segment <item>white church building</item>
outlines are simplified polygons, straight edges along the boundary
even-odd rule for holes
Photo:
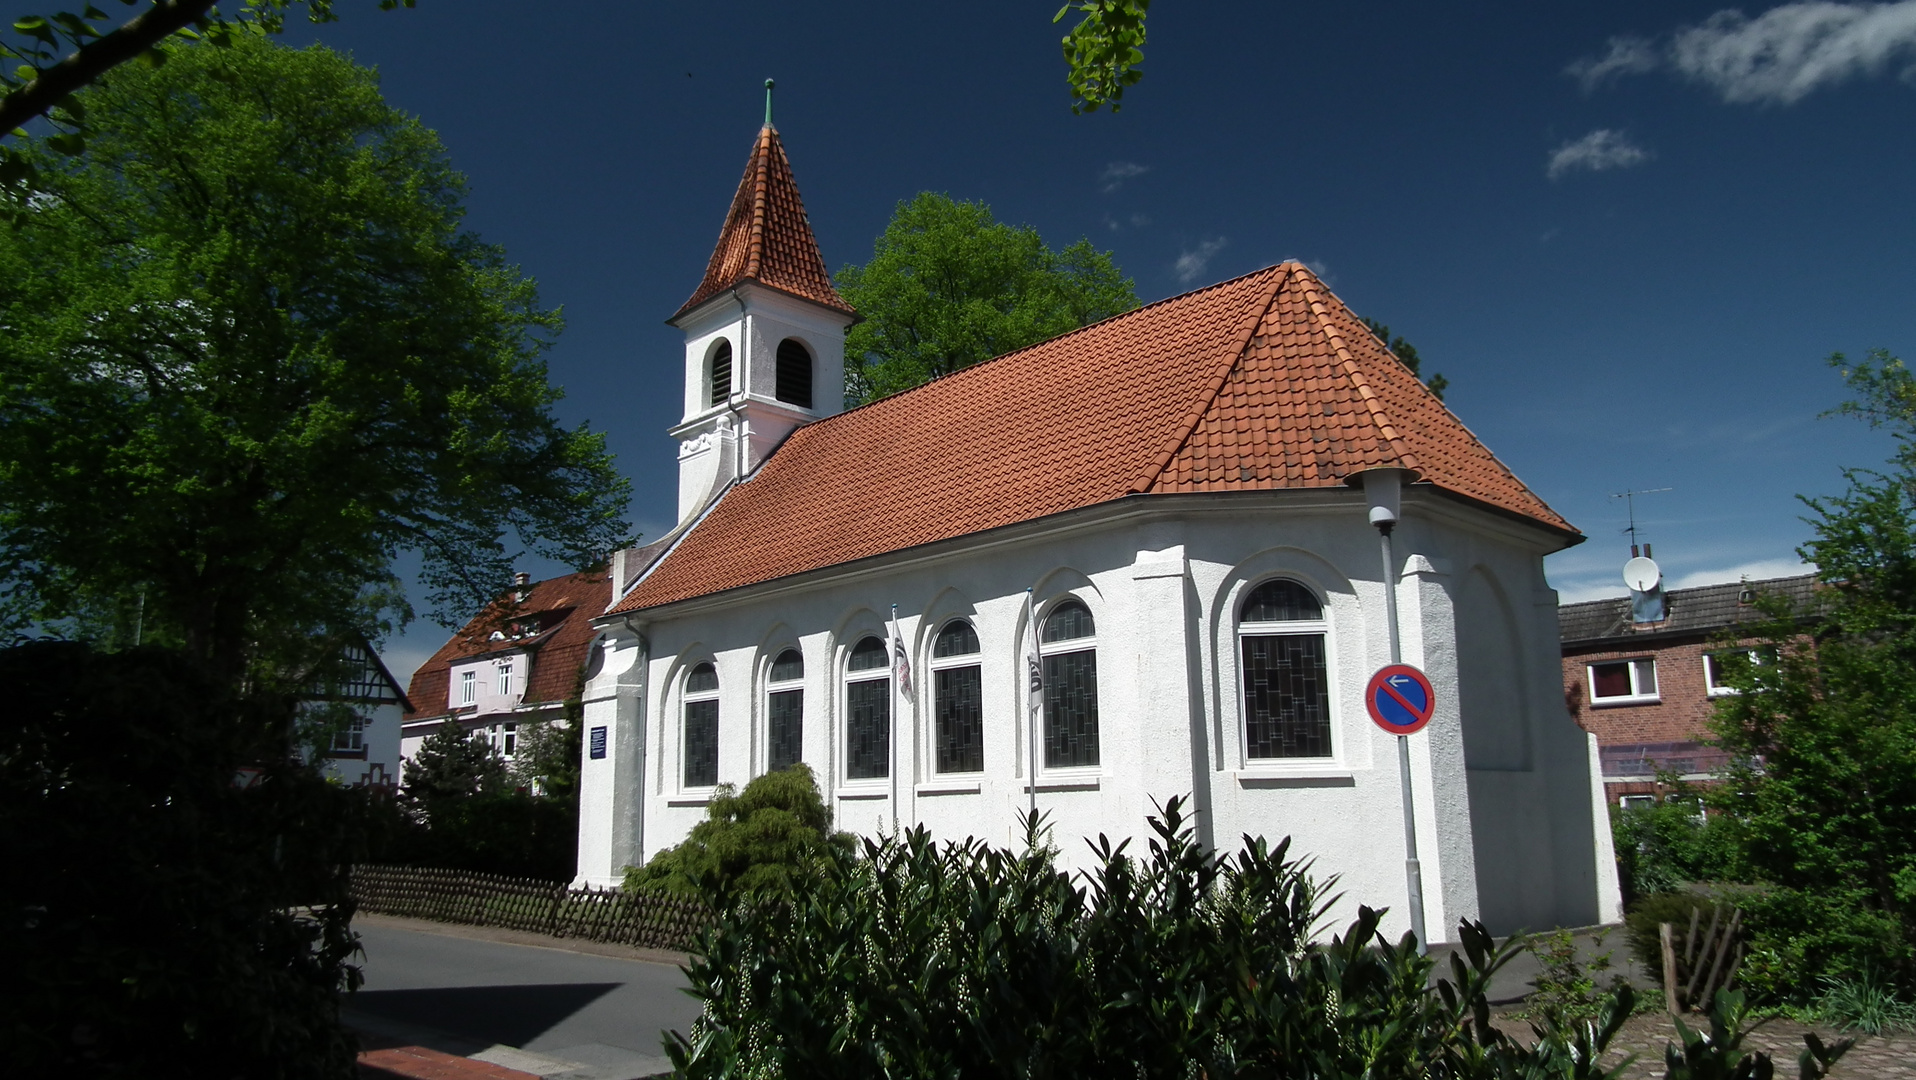
[[[870,836],[921,824],[938,838],[1014,843],[1028,805],[1048,814],[1066,865],[1090,863],[1083,837],[1144,835],[1154,799],[1188,795],[1202,839],[1232,849],[1248,834],[1282,838],[1340,881],[1346,918],[1359,902],[1391,908],[1386,933],[1408,929],[1397,738],[1371,722],[1363,698],[1369,676],[1390,660],[1388,605],[1393,595],[1404,660],[1428,673],[1437,699],[1431,723],[1409,739],[1415,818],[1430,936],[1444,941],[1462,918],[1481,918],[1495,931],[1614,921],[1621,915],[1594,744],[1566,715],[1559,668],[1557,606],[1542,559],[1583,537],[1523,484],[1302,264],[1285,263],[1149,305],[850,411],[842,409],[844,331],[858,316],[833,289],[775,128],[762,128],[702,283],[671,321],[685,336],[678,527],[648,547],[617,553],[587,670],[579,874],[600,885],[688,836],[716,790],[796,761],[812,767],[839,827]],[[1370,510],[1396,504],[1388,573]],[[1032,639],[1043,678],[1041,707],[1029,708]],[[893,658],[893,606],[911,684],[907,693]]]

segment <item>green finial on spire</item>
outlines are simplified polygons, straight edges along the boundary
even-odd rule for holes
[[[773,79],[767,78],[764,84],[766,92],[764,125],[768,127],[773,126],[773,91],[775,84]]]

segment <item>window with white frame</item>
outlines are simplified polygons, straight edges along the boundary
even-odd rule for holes
[[[503,756],[508,759],[514,758],[516,754],[517,738],[517,723],[507,723],[502,726],[502,748]]]
[[[936,773],[978,773],[984,770],[981,659],[981,645],[971,623],[959,618],[948,623],[934,639],[932,664],[934,699],[934,756]]]
[[[1622,809],[1628,810],[1653,807],[1656,802],[1655,796],[1650,794],[1638,794],[1634,795],[1624,795],[1619,798],[1619,804]]]
[[[513,667],[510,659],[497,664],[497,694],[508,697],[513,691]]]
[[[777,770],[794,765],[802,761],[803,711],[804,699],[803,684],[804,668],[802,656],[797,649],[788,648],[778,654],[771,665],[768,682],[767,719],[767,770]]]
[[[718,783],[718,747],[719,683],[714,666],[709,663],[701,663],[692,668],[685,678],[684,691],[682,745],[682,786],[686,788],[712,787]]]
[[[1253,588],[1239,608],[1238,632],[1244,712],[1244,744],[1247,759],[1325,758],[1333,755],[1327,653],[1327,627],[1319,599],[1309,588],[1289,579],[1273,579]]]
[[[460,673],[460,705],[472,705],[476,700],[476,672],[469,670]]]
[[[1740,692],[1728,682],[1728,668],[1735,663],[1735,658],[1739,655],[1745,656],[1752,665],[1764,662],[1757,649],[1707,653],[1703,656],[1706,691],[1710,697],[1733,695]]]
[[[1071,598],[1056,606],[1045,618],[1039,644],[1044,684],[1044,765],[1048,768],[1090,767],[1100,765],[1095,623],[1089,609],[1080,601]]]
[[[848,658],[846,676],[846,728],[845,743],[846,777],[850,780],[881,779],[889,776],[890,756],[890,698],[889,653],[884,641],[877,636],[866,636],[855,645]]]
[[[1651,703],[1659,701],[1655,658],[1641,658],[1588,664],[1588,675],[1591,704],[1618,704]]]
[[[335,734],[332,746],[333,751],[358,752],[364,749],[364,735],[367,723],[364,717],[353,716],[345,727]]]

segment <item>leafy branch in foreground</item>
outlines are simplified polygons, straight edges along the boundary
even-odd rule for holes
[[[1114,113],[1120,110],[1123,91],[1141,80],[1142,49],[1146,42],[1145,20],[1151,0],[1075,0],[1064,5],[1053,19],[1056,24],[1074,9],[1083,13],[1083,17],[1062,40],[1063,52],[1069,68],[1068,79],[1072,89],[1074,114],[1090,113],[1108,104]]]

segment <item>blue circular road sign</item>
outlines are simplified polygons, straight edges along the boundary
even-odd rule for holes
[[[1394,735],[1409,735],[1421,730],[1429,723],[1435,707],[1435,695],[1428,677],[1417,668],[1404,664],[1392,664],[1378,670],[1369,681],[1365,696],[1365,703],[1370,716],[1379,727]]]

